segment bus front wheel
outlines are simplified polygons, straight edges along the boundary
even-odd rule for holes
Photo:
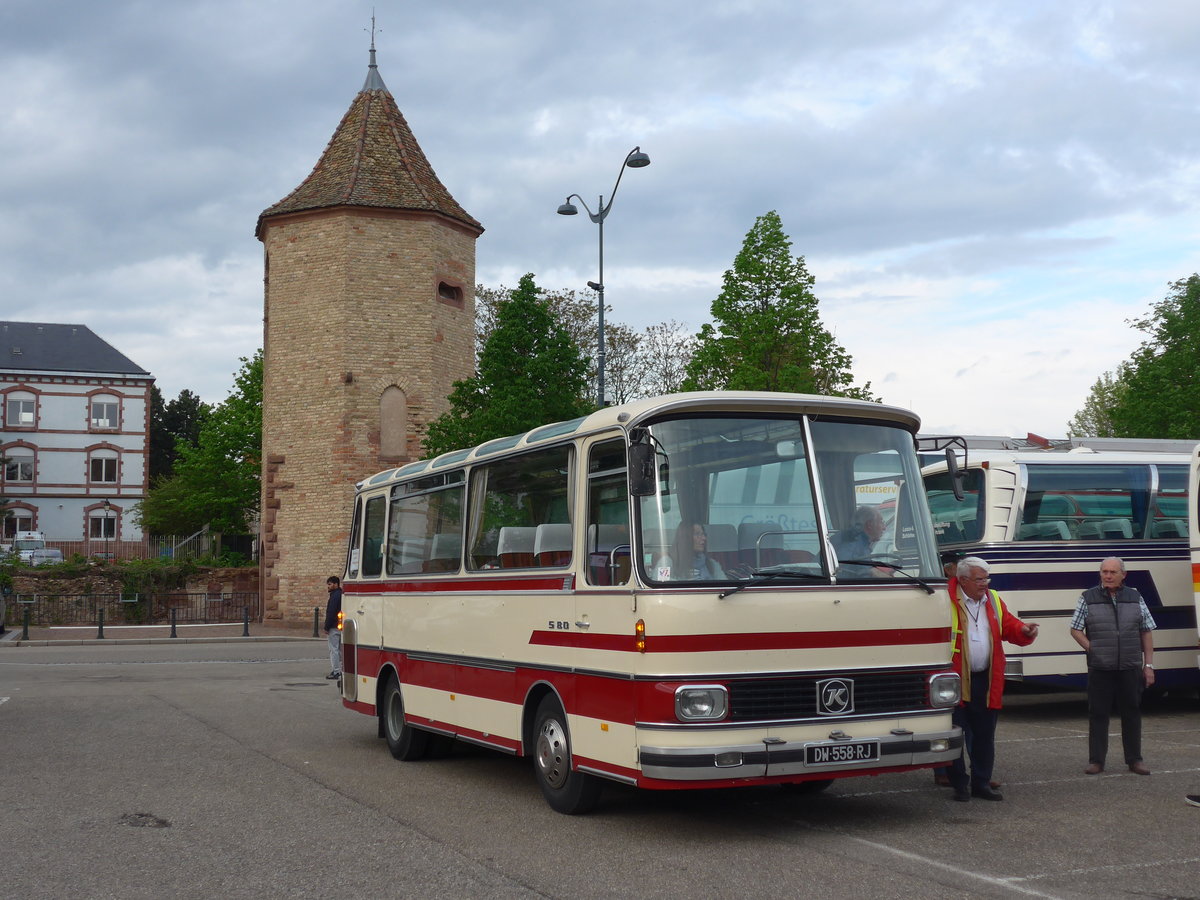
[[[569,815],[586,813],[594,807],[599,797],[601,782],[594,776],[572,769],[572,754],[566,716],[561,705],[553,695],[547,695],[539,704],[535,720],[535,732],[534,763],[537,779],[546,800],[554,810]]]
[[[385,686],[380,713],[383,724],[383,731],[390,751],[394,758],[404,761],[411,761],[423,758],[427,752],[429,740],[429,733],[409,726],[405,721],[403,704],[398,677],[392,672]]]

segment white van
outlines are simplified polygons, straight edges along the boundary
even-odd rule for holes
[[[13,551],[17,553],[21,561],[27,563],[31,562],[34,550],[44,550],[46,546],[46,541],[44,533],[35,531],[21,531],[16,534],[12,547]]]

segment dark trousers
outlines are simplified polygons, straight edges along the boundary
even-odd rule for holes
[[[969,780],[963,753],[952,762],[950,775],[952,787],[959,791],[978,788],[988,788],[993,774],[995,755],[995,735],[999,711],[986,707],[990,683],[989,671],[971,673],[971,699],[955,708],[953,712],[953,723],[962,728],[964,737],[964,754],[970,757],[971,772]]]
[[[1121,719],[1123,752],[1127,766],[1141,760],[1141,726],[1140,703],[1143,686],[1143,674],[1140,667],[1120,670],[1088,669],[1089,762],[1104,764],[1107,756],[1110,717],[1114,704]]]

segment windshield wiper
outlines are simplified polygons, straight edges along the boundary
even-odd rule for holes
[[[898,573],[908,582],[917,584],[925,590],[927,594],[931,595],[936,592],[930,585],[920,578],[910,574],[902,567],[893,563],[881,560],[859,559],[839,559],[839,568],[848,565],[858,565],[873,568],[886,568]]]
[[[828,576],[822,573],[793,570],[784,566],[759,569],[752,571],[749,579],[728,590],[718,594],[718,599],[723,599],[748,587],[765,583],[772,580],[784,578],[794,578],[804,580],[817,580],[828,581]]]

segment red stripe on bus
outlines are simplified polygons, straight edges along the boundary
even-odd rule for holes
[[[797,650],[854,647],[891,646],[949,643],[951,630],[947,627],[845,631],[678,635],[646,635],[646,653],[669,653],[793,649]],[[637,652],[634,635],[588,634],[578,632],[537,630],[531,633],[529,644],[580,649],[613,650]]]
[[[466,578],[443,578],[427,580],[415,580],[362,583],[344,582],[344,592],[348,594],[370,594],[416,592],[475,592],[548,590],[553,591],[568,591],[574,589],[574,575],[568,571],[557,575],[537,575],[506,577]]]

